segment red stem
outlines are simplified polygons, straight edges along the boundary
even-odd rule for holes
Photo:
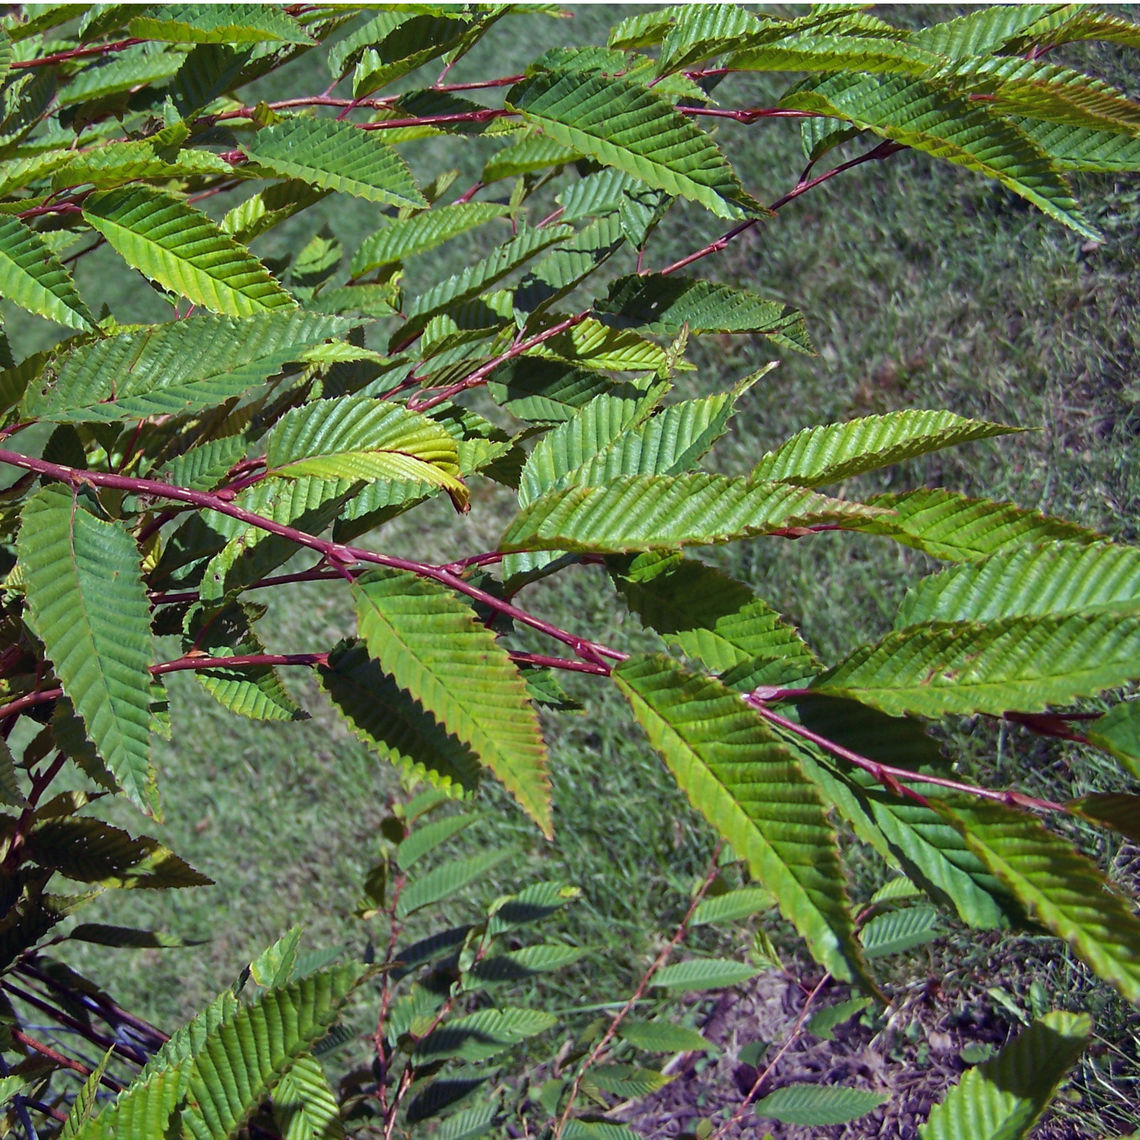
[[[333,566],[350,567],[360,562],[405,571],[437,582],[571,647],[577,656],[600,665],[602,657],[622,661],[629,655],[578,636],[530,614],[494,595],[478,588],[444,567],[383,554],[326,540],[238,507],[220,494],[192,490],[153,480],[78,469],[0,449],[0,463],[35,472],[77,488],[83,485],[116,489],[142,496],[150,496],[188,503],[196,507],[215,511],[319,553]]]
[[[9,66],[12,70],[33,68],[51,65],[79,58],[121,51],[147,41],[137,38],[129,38],[124,40],[102,45],[95,45],[67,50],[25,61],[12,61]]]

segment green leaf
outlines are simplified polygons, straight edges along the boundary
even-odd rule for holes
[[[760,968],[744,963],[725,959],[693,958],[688,960],[663,966],[652,978],[652,984],[660,988],[685,991],[694,991],[723,988],[743,983],[763,972]]]
[[[114,1047],[109,1047],[99,1064],[90,1073],[75,1098],[59,1133],[59,1140],[75,1140],[87,1122],[95,1112],[101,1087],[101,1083],[108,1064],[114,1053]],[[4,1102],[9,1098],[3,1097]]]
[[[647,185],[699,203],[721,218],[738,218],[763,211],[747,197],[730,165],[709,137],[662,98],[630,80],[602,75],[567,72],[540,72],[511,89],[506,102],[558,143],[593,157],[603,165],[618,168]]]
[[[351,270],[354,277],[360,277],[376,268],[404,260],[416,254],[426,252],[443,244],[450,239],[510,213],[509,206],[492,203],[471,202],[444,206],[390,222],[364,239],[352,257]]]
[[[469,38],[472,43],[481,33],[481,26],[453,16],[432,13],[414,16],[400,23],[361,56],[353,77],[353,97],[361,99],[432,60],[462,47]]]
[[[750,662],[761,665],[748,671],[754,686],[763,683],[794,687],[817,674],[820,664],[792,625],[752,593],[747,586],[698,561],[647,553],[612,568],[614,582],[625,602],[639,619],[688,656],[698,659],[713,673],[722,673]]]
[[[954,561],[974,561],[1005,550],[1013,550],[1029,543],[1041,543],[1057,540],[1085,544],[1104,540],[1104,536],[1080,526],[1007,503],[973,499],[957,493],[938,489],[922,489],[909,492],[876,495],[867,500],[869,505],[894,512],[893,518],[868,522],[861,529],[873,533],[885,534],[906,545],[914,547],[938,558]]]
[[[865,1115],[889,1099],[889,1094],[847,1086],[795,1083],[780,1088],[756,1102],[754,1112],[763,1119],[772,1119],[791,1124],[822,1126],[841,1124]]]
[[[1136,842],[1140,842],[1140,796],[1124,793],[1092,793],[1070,801],[1065,805],[1069,810],[1082,818],[1101,826],[1107,826]]]
[[[269,41],[308,45],[314,43],[298,23],[282,9],[258,4],[221,3],[208,5],[194,4],[164,4],[149,9],[131,19],[128,26],[131,35],[146,39],[182,43],[258,43]]]
[[[745,887],[719,895],[707,897],[700,902],[694,911],[691,920],[693,926],[736,921],[775,907],[777,900],[772,892],[762,887]]]
[[[219,405],[272,377],[288,362],[297,360],[306,349],[348,332],[357,322],[344,318],[292,312],[239,318],[200,315],[117,334],[93,343],[75,347],[59,360],[49,361],[36,382],[29,386],[21,408],[26,417],[64,422],[114,422],[160,415],[183,415]]]
[[[37,232],[15,217],[0,216],[0,295],[23,308],[71,328],[86,330],[92,329],[94,320],[79,294],[71,276]]]
[[[870,919],[863,928],[860,938],[866,958],[870,959],[903,952],[934,940],[939,934],[938,926],[939,912],[932,906],[916,906],[886,912]]]
[[[393,681],[369,655],[363,645],[346,641],[331,652],[327,666],[319,670],[322,686],[357,738],[378,752],[383,759],[401,767],[408,777],[426,780],[453,793],[477,787],[480,768],[477,757],[468,746],[452,735],[409,694]]]
[[[935,717],[951,712],[1001,714],[1008,710],[1039,711],[1140,678],[1140,616],[1074,615],[1059,617],[1018,617],[986,623],[961,622],[933,624],[892,633],[876,644],[861,647],[811,685],[819,692],[851,697],[894,715],[913,714]]]
[[[861,504],[843,502],[792,485],[705,474],[688,474],[676,476],[621,477],[599,487],[573,486],[543,496],[514,517],[498,546],[502,551],[554,549],[616,553],[714,543],[822,524],[850,524],[860,529],[875,511]]]
[[[493,868],[516,854],[515,848],[503,848],[483,852],[467,858],[454,860],[440,866],[413,880],[402,892],[396,905],[396,916],[401,919],[424,907],[448,899],[467,886],[483,877]]]
[[[161,286],[212,311],[235,317],[249,316],[276,309],[297,307],[293,299],[246,248],[220,230],[208,217],[183,202],[146,187],[132,186],[89,194],[83,204],[84,217],[130,265]]]
[[[463,1017],[447,1020],[443,1025],[417,1044],[413,1057],[419,1064],[449,1057],[471,1061],[482,1060],[495,1055],[555,1026],[558,1018],[544,1011],[519,1008],[485,1009]]]
[[[644,1022],[625,1020],[620,1024],[619,1037],[638,1048],[651,1052],[663,1052],[672,1053],[696,1051],[707,1052],[714,1055],[719,1054],[720,1049],[694,1029],[673,1024],[663,1020]]]
[[[752,478],[784,481],[811,487],[820,486],[950,446],[1016,431],[1001,424],[966,419],[949,412],[907,409],[884,415],[867,417],[847,422],[805,429],[774,451],[766,454],[752,471]]]
[[[920,76],[935,71],[946,61],[934,51],[917,47],[913,41],[900,41],[880,36],[832,34],[822,31],[791,35],[750,46],[746,44],[730,56],[726,65],[739,70],[826,72],[836,71]]]
[[[1054,1096],[1057,1086],[1087,1046],[1092,1028],[1089,1015],[1055,1011],[1034,1022],[992,1060],[967,1071],[919,1130],[920,1140],[954,1140],[967,1135],[975,1140],[1015,1140],[1027,1136]]]
[[[674,1077],[655,1070],[620,1064],[603,1064],[594,1066],[587,1071],[582,1080],[582,1091],[595,1096],[598,1090],[611,1093],[625,1099],[631,1099],[649,1095],[668,1084]]]
[[[461,508],[468,503],[467,489],[459,479],[458,451],[455,439],[437,422],[400,405],[361,396],[348,396],[333,400],[316,400],[283,416],[270,432],[266,445],[266,468],[270,476],[293,478],[312,476],[325,480],[412,481],[445,488]]]
[[[986,621],[1017,616],[1104,612],[1129,613],[1140,611],[1140,548],[1104,543],[1079,546],[1057,542],[1043,545],[1028,544],[1010,552],[1002,552],[980,562],[962,564],[921,580],[907,592],[895,621],[896,628],[938,621]]]
[[[212,880],[196,871],[168,849],[149,837],[133,837],[128,833],[97,820],[84,818],[50,819],[33,827],[25,843],[30,856],[43,866],[52,868],[76,881],[94,883],[111,888],[162,888],[212,885]]]
[[[24,507],[17,548],[24,575],[28,607],[27,617],[100,755],[127,795],[148,814],[157,811],[156,781],[149,760],[150,710],[150,666],[154,658],[149,606],[140,571],[139,552],[133,539],[119,523],[102,521],[89,512],[72,493],[58,486],[35,491]]]
[[[353,989],[359,984],[363,972],[353,963],[312,975],[281,989],[266,991],[250,1006],[241,1009],[210,1034],[193,1056],[187,1091],[188,1106],[182,1115],[182,1126],[197,1140],[206,1140],[234,1134],[247,1117],[275,1087],[289,1063],[308,1053],[314,1043],[324,1036]]]
[[[484,817],[471,813],[462,815],[449,816],[419,826],[397,845],[396,860],[401,869],[406,870],[421,858],[432,851],[439,845]]]
[[[484,165],[481,181],[488,184],[504,178],[514,177],[550,167],[559,167],[582,158],[580,152],[542,134],[532,134],[524,137],[493,154]]]
[[[959,831],[967,845],[1024,906],[1030,916],[1055,935],[1065,940],[1099,977],[1116,987],[1131,1003],[1140,1002],[1140,919],[1133,913],[1128,901],[1111,889],[1095,865],[1073,849],[1067,841],[1049,832],[1039,821],[993,803],[959,803],[939,809]]]
[[[298,179],[273,184],[228,211],[219,224],[219,228],[239,242],[247,243],[327,196],[328,191],[317,189]]]
[[[674,335],[687,325],[690,333],[748,333],[766,336],[779,345],[810,354],[812,347],[802,313],[778,301],[769,300],[749,291],[714,282],[675,275],[635,274],[617,279],[598,308],[599,313],[612,314],[611,320],[634,324],[646,331]]]
[[[872,1004],[872,999],[865,997],[858,997],[830,1005],[814,1014],[807,1023],[806,1028],[807,1032],[825,1041],[835,1041],[834,1028],[847,1022]]]
[[[470,982],[476,984],[515,983],[533,978],[537,974],[561,969],[579,960],[587,952],[583,948],[557,943],[530,946],[489,956],[476,963],[466,974]]]
[[[775,740],[756,715],[744,705],[737,694],[710,679],[690,675],[666,657],[632,657],[614,669],[613,678],[633,709],[635,716],[693,804],[748,865],[753,878],[773,892],[784,915],[795,924],[819,961],[835,976],[848,980],[864,976],[844,895],[836,836],[817,792],[788,751]]]
[[[356,580],[353,587],[360,631],[372,656],[450,732],[469,745],[548,835],[551,830],[551,792],[546,770],[546,753],[535,714],[527,700],[525,683],[492,632],[482,625],[469,607],[446,588],[405,571],[378,570]]]
[[[664,74],[680,70],[736,46],[761,26],[756,17],[750,12],[731,4],[712,3],[684,6],[663,40],[660,54],[659,73]]]
[[[278,1082],[273,1094],[273,1114],[282,1136],[282,1140],[343,1140],[345,1133],[341,1120],[339,1103],[319,1063],[311,1054],[305,1053],[296,1058]]]
[[[1018,126],[1046,152],[1056,167],[1064,171],[1075,170],[1098,172],[1133,171],[1140,168],[1140,140],[1128,132],[1100,130],[1021,118],[1015,120]]]
[[[27,804],[27,800],[21,790],[15,767],[14,759],[7,742],[0,738],[0,802],[9,806],[24,808]]]
[[[161,469],[160,478],[177,486],[200,490],[210,490],[217,486],[235,464],[246,455],[248,444],[243,435],[234,435],[208,441],[193,448],[172,460]]]
[[[159,931],[137,929],[96,923],[81,923],[72,928],[68,935],[69,940],[114,947],[166,949],[202,944],[194,940],[189,940],[181,936]]]
[[[988,112],[981,105],[924,80],[907,77],[892,77],[839,75],[811,81],[779,100],[782,107],[817,112],[871,130],[885,138],[963,166],[994,179],[1087,238],[1098,239],[1097,231],[1084,220],[1064,179],[1051,164],[1046,154],[1032,139],[1007,120]]]
[[[321,189],[343,192],[372,202],[421,207],[427,205],[402,157],[393,149],[369,132],[343,121],[296,117],[259,131],[251,143],[242,148],[250,159],[284,177],[294,178]]]
[[[1090,724],[1086,731],[1087,737],[1091,743],[1115,756],[1134,777],[1140,779],[1140,701],[1122,701]]]

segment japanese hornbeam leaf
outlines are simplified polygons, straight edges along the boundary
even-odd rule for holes
[[[408,480],[445,488],[459,506],[467,506],[467,491],[459,477],[458,451],[455,439],[438,423],[402,406],[364,397],[349,396],[335,401],[315,401],[282,416],[267,439],[266,466],[270,476],[290,479],[311,476],[329,480]]]
[[[577,149],[605,165],[631,174],[642,183],[701,204],[721,218],[740,218],[761,209],[746,196],[734,172],[711,138],[674,109],[666,100],[635,83],[615,77],[571,72],[540,72],[510,90],[507,102],[543,130],[546,135],[568,147]]]
[[[780,99],[783,107],[816,112],[872,130],[886,139],[938,156],[995,179],[1069,227],[1095,241],[1099,234],[1082,216],[1065,181],[1039,146],[1007,120],[983,110],[983,106],[922,79],[870,76],[859,78],[842,74],[807,83]]]
[[[1110,611],[1123,614],[1140,611],[1140,548],[1107,543],[1080,545],[1056,542],[1045,544],[1027,544],[1011,552],[993,555],[984,561],[961,564],[918,581],[907,593],[896,617],[895,628],[935,621],[990,621],[1004,617]]]
[[[437,786],[462,792],[476,788],[480,769],[479,760],[470,747],[453,735],[416,700],[387,675],[361,644],[347,641],[329,653],[328,664],[320,669],[321,683],[338,712],[343,716],[358,739],[376,750],[383,759],[398,766],[411,778],[427,780]]]
[[[397,152],[372,134],[358,130],[348,122],[296,117],[259,131],[251,144],[246,144],[244,150],[248,157],[277,174],[299,180],[320,189],[344,192],[368,201],[403,206],[427,206],[405,162]]]
[[[653,984],[659,988],[693,991],[712,989],[741,984],[761,972],[758,968],[749,964],[727,959],[691,958],[665,966],[654,975]]]
[[[161,286],[198,305],[223,315],[243,317],[283,308],[296,308],[296,302],[245,247],[219,229],[208,217],[187,204],[150,188],[135,186],[93,193],[84,200],[84,217],[127,263]]]
[[[28,619],[100,755],[128,797],[152,815],[157,809],[157,796],[149,756],[150,718],[150,666],[155,659],[149,609],[141,577],[138,547],[120,523],[97,518],[76,494],[57,486],[35,491],[24,507],[17,547],[27,595]]]
[[[86,330],[93,328],[93,319],[67,270],[54,255],[38,233],[14,217],[0,217],[0,295],[25,309],[71,328]]]
[[[617,553],[725,542],[744,537],[821,524],[853,525],[875,518],[876,509],[831,498],[792,485],[707,474],[687,474],[675,476],[618,477],[601,486],[573,486],[543,495],[516,516],[499,542],[501,551],[556,549]]]
[[[1104,536],[1071,522],[1054,518],[1008,503],[969,498],[961,494],[937,488],[875,495],[866,500],[869,505],[891,512],[890,516],[868,521],[861,529],[890,536],[896,541],[923,551],[937,558],[953,561],[975,561],[1002,551],[1010,551],[1029,543],[1043,543],[1056,540],[1084,544],[1103,541]]]
[[[633,324],[651,332],[673,334],[686,325],[690,334],[710,333],[752,333],[765,336],[782,346],[806,352],[813,351],[803,314],[779,301],[769,300],[746,290],[715,282],[685,277],[644,274],[620,278],[611,285],[609,292],[599,305],[599,311],[610,315],[606,320]]]
[[[278,1082],[273,1094],[273,1113],[284,1140],[343,1140],[345,1133],[341,1120],[339,1103],[319,1063],[310,1052],[303,1053],[295,1059]]]
[[[1082,614],[1054,617],[1017,617],[986,622],[941,622],[893,633],[875,644],[862,647],[812,683],[819,692],[852,697],[896,716],[906,713],[935,717],[951,712],[1000,714],[1008,710],[1037,711],[1140,679],[1140,617],[1101,613],[1087,617]]]
[[[840,1124],[862,1117],[889,1099],[888,1094],[874,1090],[836,1084],[818,1084],[804,1082],[785,1085],[757,1101],[754,1110],[760,1119],[772,1119],[791,1124],[810,1125],[818,1127]]]
[[[849,980],[865,976],[843,890],[836,835],[813,783],[802,774],[794,758],[740,700],[738,695],[711,679],[690,674],[666,657],[632,657],[614,670],[613,677],[648,736],[693,805],[746,862],[753,877],[776,894],[777,904],[833,975]]]
[[[484,1009],[464,1017],[450,1020],[416,1045],[416,1057],[424,1062],[452,1057],[472,1061],[486,1059],[516,1045],[520,1042],[554,1027],[559,1019],[544,1011],[510,1007],[497,1009]]]
[[[1133,912],[1128,900],[1111,888],[1095,865],[1036,819],[994,803],[956,801],[940,809],[947,820],[958,829],[966,845],[1023,905],[1029,917],[1068,943],[1073,950],[1099,977],[1116,987],[1132,1003],[1140,1002],[1140,919]]]
[[[951,1140],[966,1135],[979,1140],[1011,1140],[1028,1135],[1052,1099],[1062,1079],[1087,1046],[1093,1029],[1088,1014],[1053,1011],[1030,1024],[993,1059],[967,1071],[942,1102],[933,1108],[927,1121],[919,1129],[920,1140]]]
[[[1140,140],[1130,133],[1081,127],[1022,118],[1017,121],[1022,130],[1044,150],[1058,169],[1110,172],[1135,170],[1140,162]]]
[[[123,332],[75,348],[48,360],[23,397],[22,412],[30,418],[82,423],[111,422],[161,415],[183,415],[218,406],[269,379],[289,362],[298,360],[305,350],[349,331],[358,322],[342,317],[289,312],[242,318],[202,315]]]
[[[1016,430],[999,424],[967,419],[949,412],[907,409],[881,416],[871,416],[843,423],[805,429],[777,449],[765,455],[751,472],[752,478],[784,481],[811,487],[837,482],[850,476],[968,441],[989,438]]]
[[[519,672],[492,632],[478,622],[472,609],[446,588],[402,570],[377,569],[357,580],[353,587],[359,630],[372,656],[391,677],[421,703],[444,728],[472,748],[482,764],[493,772],[548,835],[552,826],[550,785],[546,772],[546,753],[537,721]]]
[[[258,4],[220,3],[215,5],[181,4],[162,5],[145,10],[131,19],[128,26],[132,35],[155,41],[166,40],[177,43],[258,43],[273,41],[308,45],[313,42],[295,20],[283,10]]]
[[[372,270],[436,248],[452,238],[509,214],[509,206],[492,203],[470,202],[435,208],[392,221],[364,239],[352,257],[351,270],[356,277]]]
[[[645,553],[628,560],[611,562],[611,574],[622,598],[639,619],[687,655],[698,660],[716,674],[749,664],[750,688],[763,683],[793,687],[810,679],[819,671],[820,665],[795,628],[744,585],[710,566],[673,555]]]

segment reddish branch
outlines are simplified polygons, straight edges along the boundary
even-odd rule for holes
[[[383,554],[326,540],[241,508],[218,493],[198,491],[154,480],[83,470],[1,449],[0,462],[39,474],[77,488],[84,485],[119,490],[141,496],[184,502],[201,509],[212,510],[321,554],[331,566],[350,568],[363,563],[401,570],[429,579],[465,595],[516,621],[567,645],[583,660],[605,665],[605,659],[624,660],[628,655],[560,628],[519,608],[511,603],[473,585],[446,568],[432,564]]]
[[[147,41],[139,38],[129,38],[114,43],[77,48],[51,54],[25,61],[12,61],[9,66],[12,70],[44,67],[80,58],[108,54],[118,52]]]
[[[929,800],[909,786],[910,783],[920,783],[938,787],[1001,803],[1007,806],[1040,811],[1067,812],[1068,808],[1063,804],[1030,796],[1016,791],[990,789],[935,775],[921,773],[880,763],[841,745],[771,710],[763,700],[749,693],[744,699],[765,720],[810,742],[865,771],[894,794],[929,807]]]

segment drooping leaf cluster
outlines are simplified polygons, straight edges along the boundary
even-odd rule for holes
[[[348,730],[409,779],[461,797],[489,776],[552,838],[556,808],[540,711],[571,705],[557,674],[582,672],[615,689],[674,779],[751,880],[699,903],[691,925],[742,918],[774,905],[832,977],[876,991],[875,958],[928,941],[944,909],[972,928],[1028,927],[1055,935],[1130,1002],[1140,1002],[1140,925],[1130,901],[1040,816],[1072,815],[1136,838],[1138,799],[1122,794],[1055,803],[968,784],[925,732],[946,715],[1001,717],[1097,747],[1140,776],[1140,704],[1123,698],[1094,720],[1082,701],[1140,681],[1140,552],[1073,523],[937,487],[852,498],[848,478],[1015,429],[935,409],[806,426],[743,473],[713,472],[707,458],[748,392],[775,384],[768,369],[685,399],[673,388],[698,337],[749,335],[778,353],[811,351],[810,318],[777,298],[716,279],[714,253],[848,166],[909,150],[991,180],[1088,240],[1100,237],[1072,195],[1068,173],[1140,170],[1140,106],[1105,81],[1053,61],[1052,47],[1088,39],[1140,46],[1140,29],[1120,16],[1062,4],[983,9],[913,32],[846,5],[792,17],[720,4],[644,9],[615,26],[605,47],[549,49],[515,76],[465,75],[466,53],[542,10],[480,4],[373,8],[194,5],[31,6],[0,19],[0,282],[13,339],[0,327],[1,548],[0,743],[1,971],[19,980],[54,938],[157,947],[177,938],[94,923],[59,925],[105,889],[191,887],[208,881],[156,840],[102,823],[88,805],[113,792],[159,818],[158,758],[170,734],[164,675],[183,670],[234,715],[286,722],[306,716],[281,671],[309,669]],[[254,1000],[224,997],[161,1048],[114,1054],[145,1066],[105,1108],[94,1076],[56,1112],[68,1136],[232,1136],[268,1097],[289,1138],[344,1135],[337,1098],[311,1052],[362,975],[360,968],[297,969],[295,939],[253,964]],[[568,893],[544,883],[498,903],[477,925],[443,930],[386,961],[375,1081],[344,1109],[368,1104],[411,1127],[450,1106],[468,1075],[415,1084],[446,1060],[476,1066],[556,1024],[544,1010],[466,1000],[475,991],[572,963],[575,950],[552,942],[511,947],[506,931],[556,910]],[[854,531],[922,551],[946,565],[911,585],[890,633],[826,662],[767,600],[716,568],[699,548],[739,541],[785,542],[825,531]],[[925,1126],[929,1136],[959,1134],[983,1108],[996,1136],[1025,1135],[1087,1034],[1084,1022],[1055,1015],[961,1085]],[[416,812],[396,818],[393,858],[370,875],[366,910],[401,924],[485,875],[510,853],[487,852],[422,873],[417,860],[470,822],[454,815],[411,829]],[[661,652],[603,644],[531,607],[532,583],[582,563],[600,567],[606,588]],[[536,1108],[561,1136],[626,1135],[618,1124],[574,1116],[580,1092],[605,1105],[660,1088],[661,1072],[585,1049],[579,1076],[549,1083]],[[393,553],[383,527],[436,498],[462,513],[507,509],[493,549],[456,550],[444,564]],[[808,170],[770,201],[719,142],[718,116],[762,130],[766,118],[798,118]],[[271,617],[273,592],[312,579],[350,594],[357,628],[340,643],[284,652]],[[925,900],[857,919],[847,896],[841,834],[849,829]],[[171,305],[167,321],[121,324],[84,271],[98,248],[123,276]],[[771,1119],[823,1123],[862,1114],[879,1102],[851,1088],[823,1098],[789,1087],[759,1104]],[[9,1090],[8,1127],[47,1105],[52,1069],[20,1036],[1,1041],[21,1069]],[[653,235],[681,205],[731,229],[678,262],[662,264]],[[663,991],[731,985],[753,975],[752,965],[696,956],[654,970]],[[249,86],[307,52],[327,63],[326,90],[258,102]],[[466,188],[451,169],[423,181],[417,143],[437,139],[479,157],[481,177]],[[378,226],[347,249],[317,215],[348,195],[374,206]],[[615,1022],[609,1033],[634,1049],[697,1048],[677,1026]],[[788,71],[785,91],[766,108],[734,103],[735,77]],[[451,1114],[438,1135],[479,1136],[502,1122],[494,1105]],[[412,289],[460,238],[485,238],[481,255]],[[256,242],[286,224],[304,237],[271,264]],[[54,328],[27,352],[17,309]],[[61,772],[83,791],[46,792]],[[429,964],[430,980],[393,988]],[[22,1024],[7,994],[3,1020]]]

